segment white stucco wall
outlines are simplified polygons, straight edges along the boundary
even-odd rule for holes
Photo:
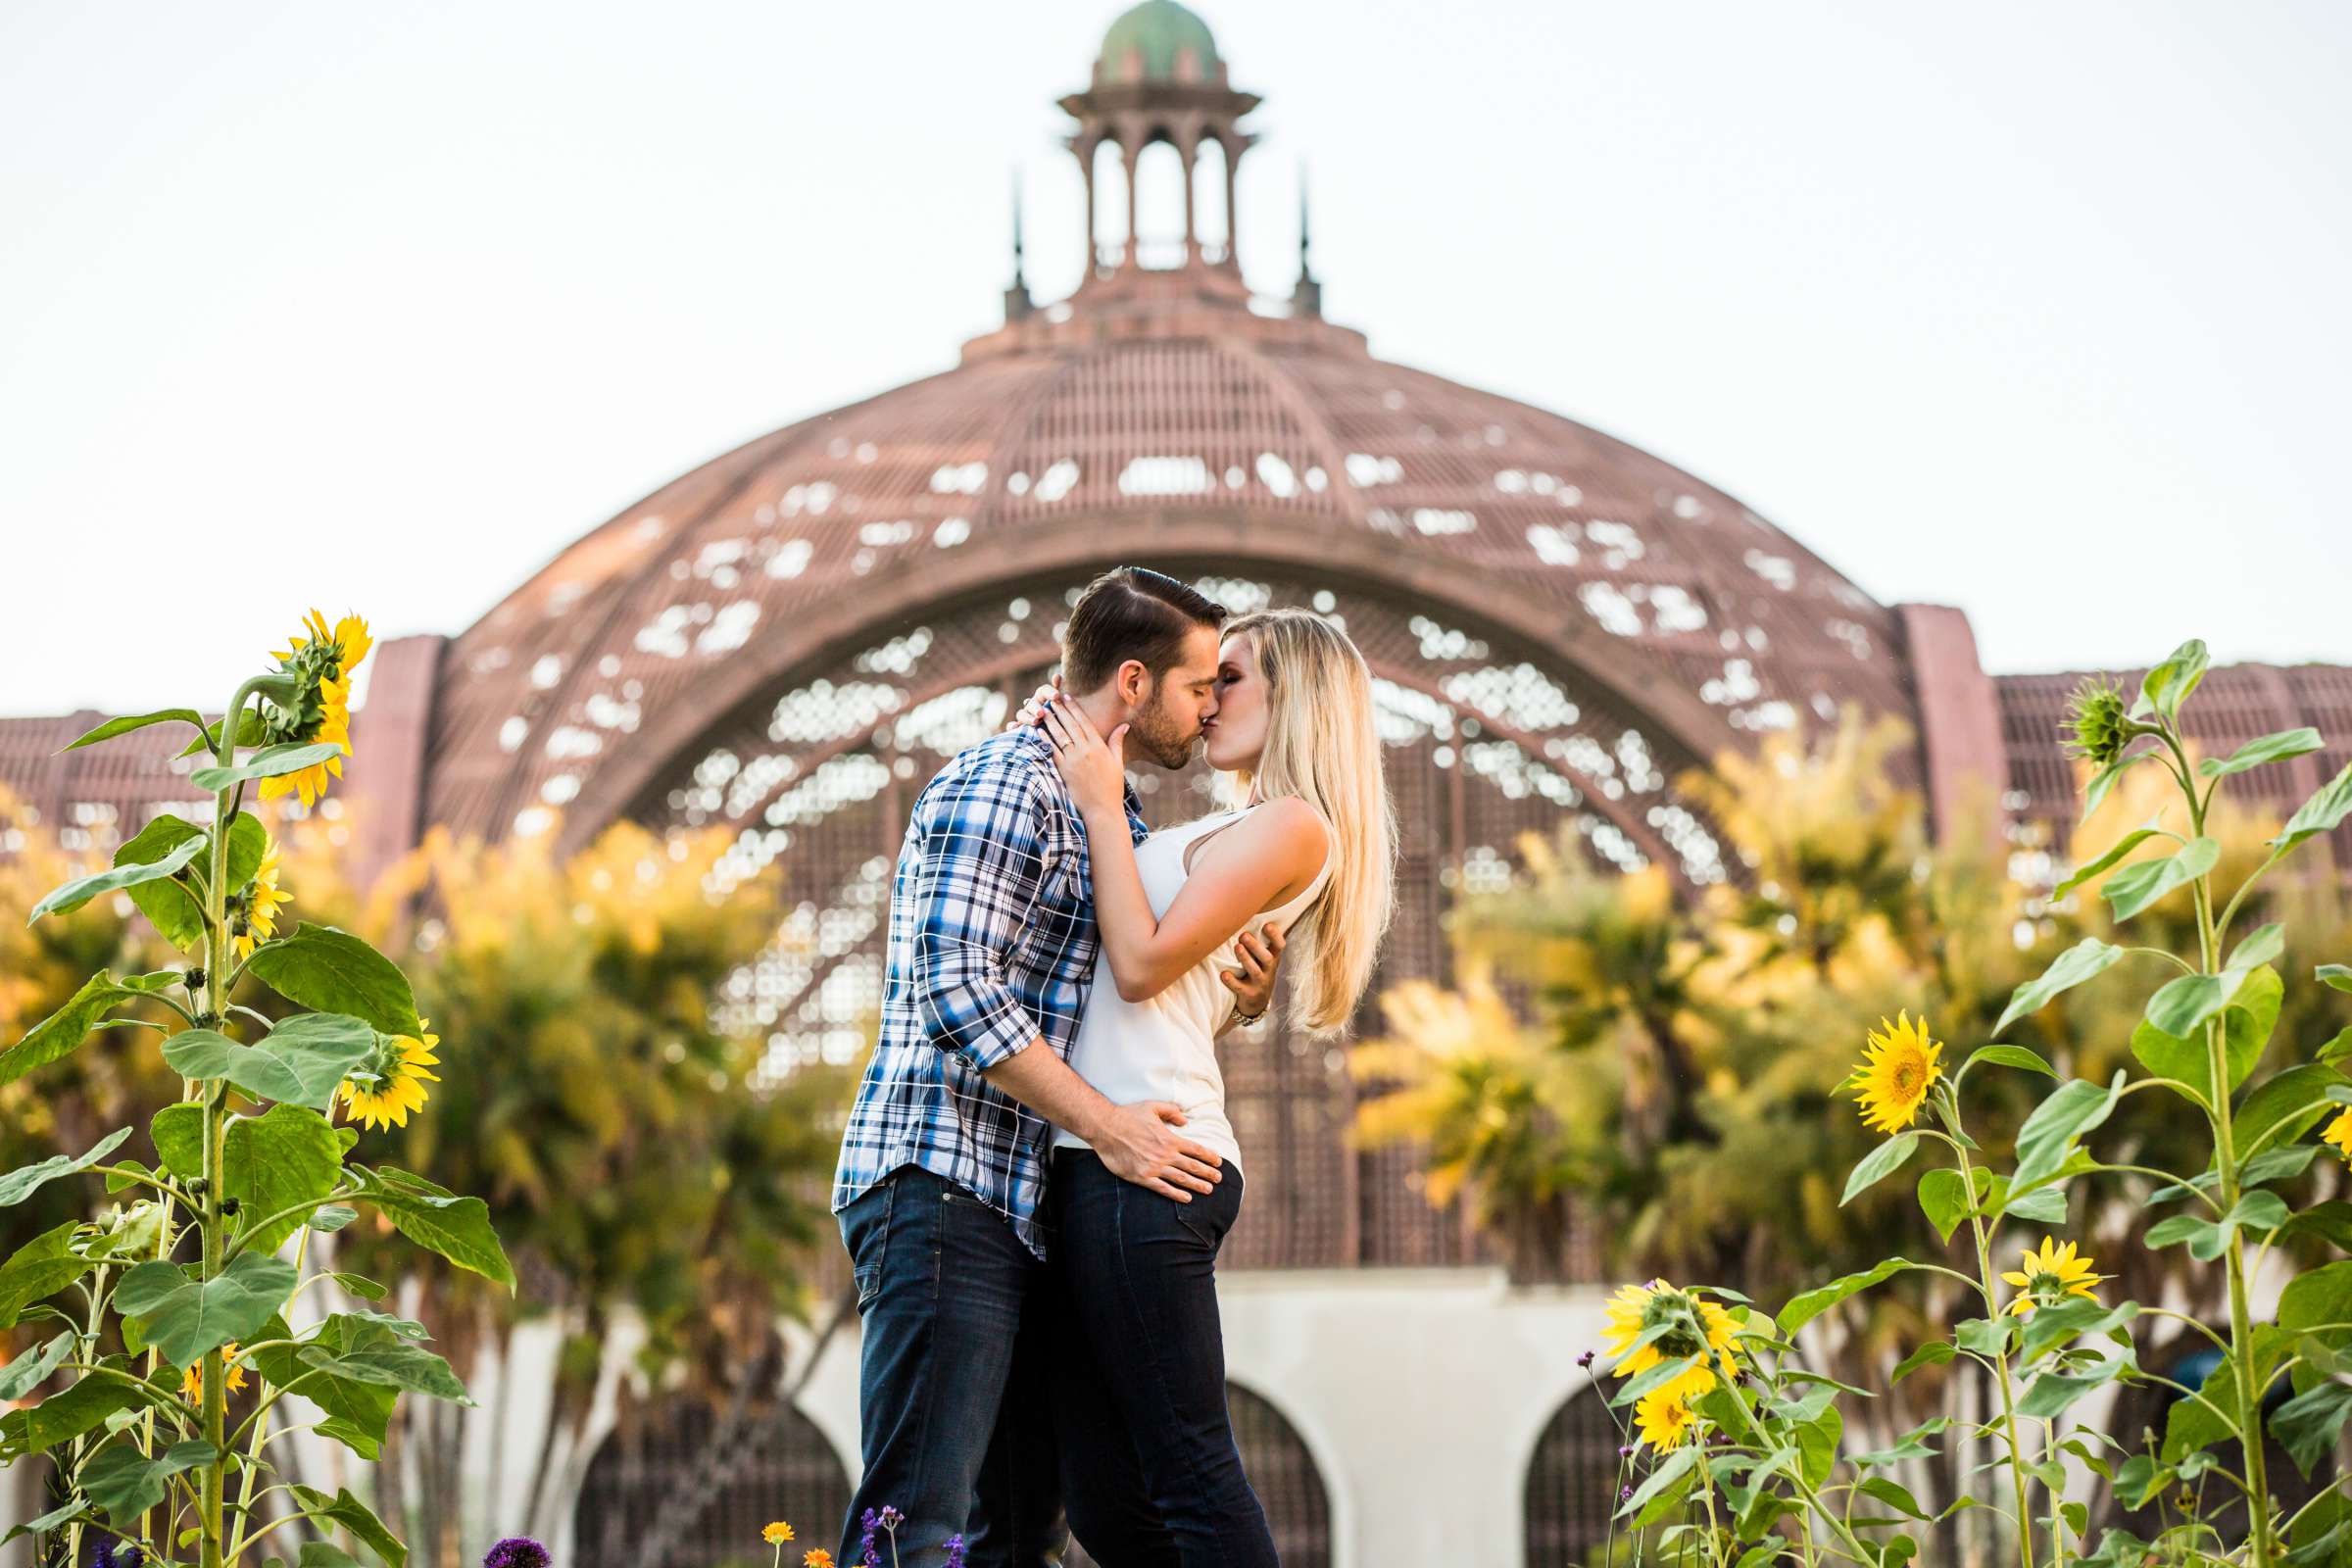
[[[1523,1489],[1529,1460],[1544,1427],[1567,1397],[1588,1386],[1575,1358],[1599,1345],[1604,1290],[1512,1288],[1498,1270],[1458,1269],[1233,1272],[1220,1277],[1229,1377],[1274,1405],[1295,1428],[1320,1469],[1331,1506],[1335,1568],[1380,1568],[1414,1561],[1464,1561],[1512,1568],[1523,1563]],[[857,1476],[857,1335],[845,1332],[827,1350],[801,1404]],[[795,1329],[794,1350],[803,1351],[810,1336]]]

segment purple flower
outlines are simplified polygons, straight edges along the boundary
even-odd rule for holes
[[[1595,1353],[1592,1349],[1588,1348],[1580,1354],[1577,1360],[1577,1365],[1582,1369],[1590,1370],[1595,1358]]]
[[[1621,1445],[1617,1451],[1621,1458],[1631,1456],[1635,1451],[1634,1445]]]
[[[94,1561],[97,1568],[137,1568],[142,1558],[141,1549],[135,1545],[118,1544],[115,1538],[100,1539],[95,1548]]]
[[[880,1519],[875,1510],[868,1508],[859,1516],[862,1533],[861,1540],[860,1568],[879,1568],[877,1538]]]
[[[885,1531],[894,1533],[905,1521],[905,1516],[893,1506],[886,1505],[880,1512],[880,1526]]]
[[[1626,1500],[1630,1500],[1633,1495],[1633,1489],[1629,1486],[1621,1487],[1620,1495],[1621,1501]]]
[[[948,1554],[946,1568],[966,1568],[965,1558],[966,1548],[964,1538],[960,1533],[948,1539],[944,1545]]]
[[[551,1558],[547,1548],[534,1540],[519,1537],[503,1539],[488,1551],[483,1560],[483,1568],[549,1568]]]

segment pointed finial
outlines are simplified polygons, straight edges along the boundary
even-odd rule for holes
[[[1320,317],[1320,284],[1313,276],[1310,264],[1310,235],[1306,166],[1301,159],[1298,173],[1299,212],[1299,269],[1292,303],[1294,313],[1300,316]]]
[[[1011,176],[1012,221],[1012,240],[1015,282],[1021,281],[1024,252],[1021,175],[1017,163],[1013,168]]]
[[[1024,243],[1020,169],[1016,163],[1011,172],[1012,231],[1012,251],[1013,269],[1011,281],[1004,292],[1004,314],[1007,323],[1021,319],[1032,312],[1034,305],[1024,274]]]
[[[1309,264],[1309,220],[1308,188],[1306,166],[1302,158],[1298,172],[1299,209],[1299,243],[1300,274],[1302,278],[1312,275]]]

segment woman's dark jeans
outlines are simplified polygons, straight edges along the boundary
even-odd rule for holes
[[[1069,1526],[1086,1548],[1107,1568],[1279,1568],[1265,1515],[1244,1473],[1227,1409],[1221,1326],[1214,1287],[1214,1260],[1243,1201],[1242,1172],[1228,1165],[1215,1192],[1184,1204],[1113,1176],[1091,1151],[1063,1150],[1054,1154],[1047,1198],[1055,1223],[1052,1270],[1060,1327],[1050,1361]]]

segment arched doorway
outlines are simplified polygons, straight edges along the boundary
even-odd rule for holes
[[[614,1568],[628,1568],[656,1529],[672,1532],[673,1544],[653,1568],[760,1568],[771,1554],[760,1532],[773,1519],[791,1522],[802,1541],[830,1545],[853,1494],[845,1468],[815,1424],[790,1404],[755,1412],[728,1448],[747,1450],[730,1456],[714,1442],[726,1413],[699,1396],[664,1398],[609,1436],[591,1462],[574,1508],[576,1559]],[[741,1465],[715,1495],[694,1509],[695,1483],[725,1457],[739,1457]],[[675,1511],[683,1502],[693,1516],[680,1519]]]
[[[1238,1446],[1250,1483],[1265,1509],[1280,1561],[1288,1568],[1328,1568],[1332,1560],[1332,1536],[1328,1493],[1315,1460],[1297,1431],[1271,1402],[1242,1386],[1228,1382],[1227,1398]],[[1063,1554],[1063,1568],[1099,1568],[1094,1558],[1073,1541]]]
[[[1525,1568],[1583,1568],[1610,1542],[1611,1517],[1618,1504],[1624,1461],[1618,1450],[1624,1441],[1600,1391],[1588,1389],[1572,1395],[1557,1410],[1541,1436],[1528,1467],[1524,1494]]]

